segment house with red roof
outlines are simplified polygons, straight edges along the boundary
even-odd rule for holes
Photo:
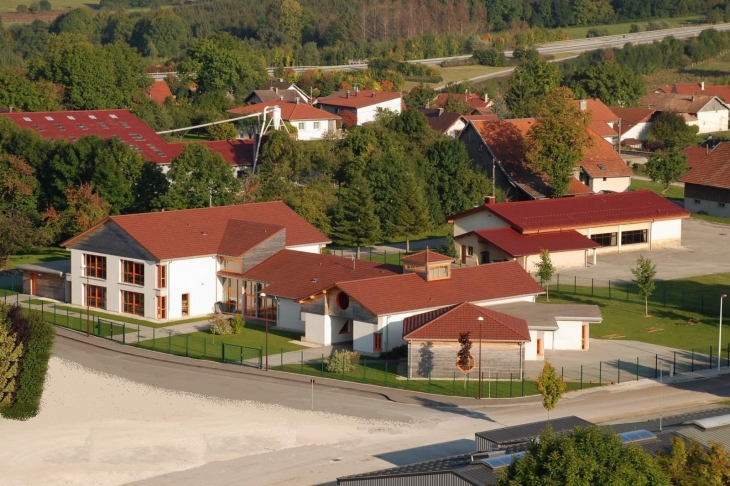
[[[116,313],[129,314],[160,321],[207,315],[217,309],[256,319],[276,321],[277,306],[274,299],[258,295],[266,287],[243,279],[242,274],[280,251],[317,255],[330,240],[282,202],[273,202],[115,216],[62,243],[71,252],[70,270],[71,303]]]
[[[726,85],[708,85],[703,81],[699,83],[678,83],[672,86],[663,86],[654,91],[656,93],[673,93],[683,95],[707,95],[716,96],[726,103],[730,103],[730,88]]]
[[[400,114],[403,108],[402,96],[400,92],[387,92],[371,90],[356,90],[344,89],[325,97],[321,97],[316,100],[315,105],[325,111],[338,115],[343,111],[348,111],[356,116],[356,124],[361,125],[375,121],[378,110],[385,110],[390,111],[396,114]]]
[[[620,133],[620,141],[629,146],[635,145],[634,141],[644,141],[650,129],[656,110],[652,108],[611,107],[611,110],[619,117],[618,130]]]
[[[647,251],[681,245],[682,220],[689,217],[689,212],[651,191],[634,191],[619,193],[601,194],[579,198],[564,198],[502,203],[496,203],[489,197],[483,204],[449,217],[448,221],[454,224],[454,236],[459,247],[462,264],[478,265],[502,261],[516,261],[527,271],[532,271],[542,249],[549,250],[554,264],[559,268],[596,265],[596,254],[632,251]]]
[[[342,120],[340,116],[331,113],[324,110],[313,107],[301,102],[270,101],[234,108],[226,111],[228,113],[238,115],[246,115],[258,113],[264,114],[264,110],[279,107],[281,114],[281,119],[290,124],[297,129],[297,140],[321,140],[325,134],[336,132],[339,124]]]
[[[453,138],[457,138],[465,126],[466,124],[462,116],[456,113],[452,113],[444,111],[443,108],[419,108],[418,111],[422,113],[426,118],[430,128],[442,134]]]
[[[489,174],[497,185],[508,191],[512,197],[521,200],[541,199],[550,197],[549,177],[545,174],[535,174],[528,165],[526,154],[526,135],[536,122],[534,118],[493,121],[470,121],[459,138],[465,145],[474,164],[479,166]],[[566,196],[582,196],[600,192],[625,192],[630,186],[631,171],[609,142],[589,128],[587,131],[593,143],[586,147],[583,159],[576,168]]]
[[[582,111],[586,111],[591,113],[591,120],[590,129],[596,134],[612,144],[615,143],[618,136],[617,128],[619,117],[607,106],[598,98],[576,100],[578,108]]]
[[[470,115],[485,115],[492,114],[491,108],[494,102],[486,94],[483,98],[478,95],[479,94],[466,92],[468,93],[441,93],[434,99],[432,107],[435,108],[442,108],[445,103],[450,99],[454,99],[467,104],[472,108]]]
[[[700,163],[693,166],[686,175],[679,180],[685,184],[685,208],[694,213],[700,213],[721,217],[730,217],[730,143],[725,142],[717,145],[702,158]]]
[[[710,94],[690,94],[668,93],[659,92],[647,94],[639,100],[641,107],[654,110],[658,112],[668,112],[680,115],[685,121],[687,125],[698,127],[698,134],[702,134],[728,130],[728,123],[730,116],[730,107],[718,96]]]

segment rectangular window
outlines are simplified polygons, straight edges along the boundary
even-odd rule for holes
[[[190,298],[189,294],[182,294],[181,301],[181,315],[184,316],[189,316],[190,308]]]
[[[433,267],[429,269],[429,280],[448,278],[449,276],[449,266],[439,266],[437,267]]]
[[[718,201],[718,206],[721,207],[725,207],[725,203],[719,202]]]
[[[617,246],[617,233],[609,233],[597,234],[591,235],[590,239],[604,247],[611,246]]]
[[[635,230],[629,231],[622,232],[621,241],[622,245],[645,243],[647,242],[647,230]]]
[[[472,246],[468,246],[467,249],[467,256],[473,256],[474,252],[474,250]]]
[[[87,277],[102,279],[106,279],[106,257],[95,255],[91,255],[88,254],[84,255],[85,259],[85,271],[84,276]]]
[[[694,199],[694,203],[696,204],[700,204],[700,200],[698,199]]]
[[[382,349],[382,333],[375,333],[373,334],[374,338],[374,345],[373,347],[374,351],[381,351]]]
[[[157,299],[157,307],[156,311],[157,319],[166,319],[166,296],[159,296],[155,299]]]
[[[144,284],[144,264],[131,261],[122,260],[123,268],[123,282],[143,286]]]
[[[167,269],[167,265],[156,265],[157,277],[157,289],[166,289]]]
[[[315,130],[319,130],[320,128],[320,122],[313,122],[313,129]]]
[[[306,128],[306,123],[304,122],[299,122],[298,125],[298,130],[305,130]]]
[[[234,273],[243,273],[243,263],[241,258],[237,258],[220,257],[220,267],[221,271],[229,272]]]
[[[86,301],[86,306],[102,309],[106,309],[106,289],[105,287],[90,285],[84,285],[85,289]]]
[[[123,312],[125,313],[137,315],[144,316],[144,294],[140,293],[126,291],[122,291],[123,303]]]

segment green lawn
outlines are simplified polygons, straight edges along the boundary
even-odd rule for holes
[[[551,285],[550,300],[554,303],[582,303],[599,305],[604,319],[603,323],[591,327],[591,338],[610,336],[614,338],[634,340],[689,350],[695,349],[707,353],[710,345],[717,346],[717,330],[719,310],[719,295],[730,290],[730,274],[722,273],[685,279],[657,281],[657,287],[649,302],[649,317],[644,317],[644,302],[633,284],[613,281],[611,286],[590,286],[590,279],[561,278],[559,292],[555,281]],[[724,325],[725,336],[730,343],[730,331]],[[725,316],[730,324],[730,311],[724,309]]]
[[[226,344],[226,361],[237,361],[240,355],[243,360],[259,358],[258,349],[265,349],[265,329],[261,326],[246,324],[242,334],[236,335],[215,336],[208,332],[196,332],[188,334],[170,335],[163,331],[158,333],[159,337],[142,341],[136,345],[143,348],[166,352],[173,354],[220,361],[223,356],[223,344]],[[282,352],[296,351],[305,347],[288,342],[299,339],[300,335],[277,330],[269,329],[269,354],[275,356]]]
[[[84,6],[98,7],[99,3],[98,1],[79,0],[52,0],[51,3],[54,10],[77,8]],[[5,12],[15,12],[17,5],[23,3],[28,6],[32,2],[23,2],[19,0],[0,0],[0,13]]]
[[[726,224],[730,224],[730,218],[728,218],[706,215],[693,213],[691,216],[693,218],[705,220],[720,223]]]
[[[289,364],[272,368],[276,370],[354,382],[444,395],[476,398],[478,394],[478,382],[475,378],[467,380],[466,375],[456,373],[452,379],[440,380],[421,379],[417,380],[408,380],[396,374],[397,363],[386,363],[379,361],[366,361],[361,364],[355,365],[353,370],[345,373],[332,373],[327,371],[321,360],[299,364]],[[511,380],[509,374],[498,381],[494,380],[490,381],[484,380],[482,384],[483,392],[483,397],[504,398],[527,396],[539,394],[535,381],[522,381],[516,373]],[[594,383],[567,382],[567,391],[600,386]]]
[[[670,186],[666,193],[662,194],[663,186],[655,182],[632,179],[631,184],[631,190],[650,190],[655,193],[671,199],[684,199],[684,188],[677,186]]]
[[[152,328],[158,328],[193,322],[204,321],[207,317],[199,317],[181,320],[159,322],[155,322],[141,319],[137,319],[126,315],[107,313],[91,309],[89,312],[90,316],[131,324],[144,326]],[[64,305],[54,305],[58,310],[64,312],[67,310],[74,313],[80,313],[86,316],[87,308],[82,308]]]
[[[64,313],[44,310],[42,314],[47,322],[64,327],[83,332],[87,331],[87,319],[84,317],[77,317],[69,316]],[[89,330],[91,334],[108,338],[114,335],[136,332],[136,325],[134,328],[115,325],[110,325],[106,323],[99,324],[92,316],[88,322]],[[26,307],[22,307],[24,312],[28,312],[28,308],[26,303]],[[42,313],[38,310],[32,310],[35,312]]]
[[[30,252],[11,256],[8,263],[8,268],[13,268],[18,265],[23,264],[33,264],[43,262],[68,259],[70,258],[70,253],[65,249],[57,247],[39,247]]]

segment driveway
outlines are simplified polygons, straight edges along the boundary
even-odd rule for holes
[[[657,279],[663,280],[676,279],[716,273],[730,272],[730,259],[726,258],[727,250],[730,246],[730,225],[691,218],[682,221],[682,247],[656,250],[645,253],[657,267]],[[595,279],[595,285],[607,285],[607,280],[629,280],[633,278],[629,268],[634,267],[641,252],[627,252],[619,254],[598,255],[596,267],[586,267],[570,268],[563,271],[558,270],[562,278],[569,276]]]

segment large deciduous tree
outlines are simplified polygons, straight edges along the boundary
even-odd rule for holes
[[[18,157],[5,155],[0,154],[0,211],[11,210],[16,210],[31,218],[37,217],[38,192],[38,182],[34,174],[34,170],[24,161]]]
[[[193,143],[186,146],[180,156],[172,160],[167,176],[170,181],[170,187],[164,200],[166,209],[187,209],[214,206],[228,205],[233,203],[241,189],[241,183],[233,174],[232,170],[220,154],[213,152],[206,146]]]
[[[687,171],[687,167],[688,159],[682,152],[675,148],[662,152],[654,152],[646,165],[647,172],[652,181],[662,184],[663,187],[662,194],[666,193],[671,184],[679,180]]]
[[[505,98],[507,104],[513,117],[518,118],[531,117],[536,115],[544,97],[561,83],[562,77],[557,65],[538,57],[529,59],[522,65],[515,69],[509,83]]]
[[[614,61],[607,61],[594,65],[588,66],[574,75],[570,85],[577,96],[581,98],[596,97],[608,106],[636,106],[640,97],[647,93],[644,81],[639,74],[626,67],[621,65]]]
[[[645,140],[652,142],[662,142],[667,148],[681,150],[696,143],[696,135],[699,129],[697,126],[688,126],[683,118],[679,114],[668,112],[662,112],[654,119]]]
[[[537,113],[537,121],[528,132],[526,139],[528,147],[526,156],[530,167],[535,173],[548,174],[552,197],[563,197],[567,192],[576,166],[583,157],[585,147],[592,143],[586,129],[590,122],[590,114],[578,108],[573,98],[573,93],[569,88],[561,87],[553,90],[544,97]]]
[[[595,426],[575,429],[567,434],[556,435],[549,425],[540,435],[538,440],[532,441],[526,455],[509,466],[497,482],[497,486],[542,486],[549,485],[572,486],[671,486],[666,473],[659,466],[652,456],[635,445],[624,446],[621,440],[615,432]]]
[[[43,235],[35,226],[33,221],[20,211],[13,209],[8,210],[0,210],[0,269],[6,268],[9,257],[15,254],[27,251],[44,242]]]
[[[13,108],[22,111],[53,111],[62,109],[61,102],[61,90],[48,81],[30,81],[22,71],[3,67],[0,71],[0,106]]]
[[[660,454],[657,458],[659,465],[668,473],[673,486],[724,486],[730,483],[730,456],[728,452],[721,444],[711,443],[707,449],[694,440],[687,440],[681,437],[674,437],[671,442],[671,448],[669,454]]]

